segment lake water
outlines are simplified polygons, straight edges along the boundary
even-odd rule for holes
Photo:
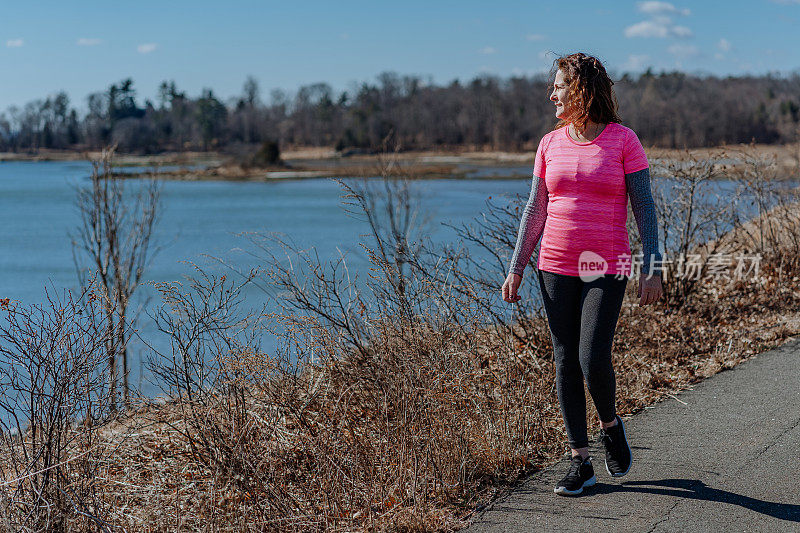
[[[225,268],[203,257],[207,254],[244,267],[255,262],[243,249],[253,250],[246,239],[236,235],[242,232],[280,232],[291,236],[300,247],[316,247],[321,259],[338,257],[339,251],[346,253],[350,270],[365,270],[367,262],[358,243],[359,235],[367,231],[366,223],[347,215],[342,208],[341,187],[330,179],[260,182],[166,181],[162,192],[163,214],[157,225],[155,240],[161,248],[147,270],[146,279],[152,281],[175,281],[192,272],[186,261],[194,261],[214,272],[223,272]],[[46,286],[59,291],[78,286],[69,234],[76,232],[79,220],[75,200],[75,186],[88,183],[92,165],[86,162],[9,162],[0,164],[0,223],[3,245],[0,257],[0,297],[18,300],[24,304],[44,302]],[[441,224],[469,222],[486,210],[486,198],[519,195],[528,196],[530,179],[476,180],[430,180],[413,182],[413,188],[420,196],[421,210],[431,217],[428,234],[435,240],[454,239],[454,231]],[[148,394],[155,392],[153,385],[148,383],[141,362],[145,347],[134,342],[130,359],[131,382]],[[140,334],[146,337],[156,336],[149,317],[140,317]],[[157,297],[152,286],[143,285],[138,295],[156,304]]]
[[[349,268],[364,277],[368,264],[358,243],[360,235],[368,231],[365,223],[349,216],[343,211],[340,185],[327,179],[267,182],[166,181],[162,192],[163,214],[156,227],[155,241],[161,248],[147,270],[147,281],[177,281],[193,271],[186,261],[196,262],[217,273],[224,273],[226,268],[204,257],[211,254],[239,267],[256,266],[257,262],[245,251],[254,249],[247,240],[236,235],[243,232],[278,232],[291,236],[298,245],[305,248],[315,247],[323,261],[337,257],[340,252],[347,254]],[[0,257],[0,298],[10,298],[26,304],[43,302],[46,287],[57,290],[78,287],[69,234],[75,233],[79,219],[75,203],[75,186],[88,183],[92,165],[85,162],[10,162],[0,164],[0,223],[3,245]],[[455,241],[455,232],[442,223],[458,225],[471,222],[487,210],[485,201],[490,197],[501,202],[518,194],[526,198],[530,189],[530,179],[425,180],[413,182],[413,190],[420,196],[421,210],[431,218],[426,234],[436,241]],[[148,352],[141,342],[133,341],[130,357],[131,383],[147,394],[157,393],[157,387],[148,381],[141,358]],[[140,334],[155,345],[166,348],[164,339],[159,340],[149,317],[143,314],[140,319]],[[150,308],[159,300],[152,286],[144,285],[138,290],[139,301],[148,300]],[[723,199],[733,188],[732,182],[719,181],[714,184]],[[503,176],[506,168],[475,170],[476,175]],[[497,305],[509,308],[498,296]],[[263,348],[271,350],[268,338]],[[504,279],[498,276],[498,289]]]

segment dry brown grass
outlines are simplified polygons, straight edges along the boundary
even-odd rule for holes
[[[413,337],[393,323],[382,324],[379,348],[368,357],[331,358],[305,369],[288,389],[265,377],[278,368],[259,355],[254,362],[241,357],[228,362],[245,368],[256,388],[248,399],[249,429],[234,428],[226,408],[207,413],[207,424],[228,428],[231,441],[246,451],[250,478],[242,480],[198,456],[181,428],[185,414],[176,402],[150,407],[108,430],[98,489],[112,513],[109,521],[128,531],[221,530],[376,530],[450,531],[465,525],[476,508],[502,487],[560,458],[567,448],[554,388],[552,361],[532,355],[523,343],[513,344],[489,331],[474,335],[417,330]],[[707,285],[678,313],[670,313],[661,305],[640,309],[630,293],[620,319],[614,346],[620,415],[629,415],[800,333],[796,311],[800,302],[799,271],[782,273],[790,282],[778,283],[776,273],[766,266],[759,281],[751,284]],[[266,422],[270,407],[280,398],[282,415]],[[596,415],[590,410],[590,427],[597,427]]]
[[[403,190],[386,182],[390,211],[364,189],[348,189],[347,198],[369,218],[374,239],[368,250],[372,263],[366,286],[352,284],[345,260],[324,265],[312,254],[299,254],[289,268],[274,255],[269,273],[249,273],[240,283],[199,273],[190,283],[160,285],[165,303],[157,317],[161,329],[170,335],[177,349],[156,359],[153,366],[172,388],[172,398],[165,403],[147,402],[124,418],[99,429],[91,466],[91,483],[108,530],[133,531],[453,531],[467,524],[477,508],[522,477],[559,459],[568,447],[555,391],[549,332],[541,310],[529,308],[515,323],[502,320],[491,303],[503,272],[471,270],[466,257],[450,250],[430,255],[412,246],[408,215],[413,205]],[[708,278],[690,287],[682,297],[639,309],[630,282],[614,344],[618,412],[626,416],[800,333],[800,268],[794,249],[781,246],[798,228],[787,225],[763,243],[760,275],[740,282]],[[271,283],[287,296],[284,312],[270,316],[241,312],[240,289],[250,282]],[[518,220],[518,212],[511,207],[471,236],[478,241],[501,243]],[[283,341],[276,353],[260,353],[251,333],[265,324]],[[69,530],[91,529],[84,516],[66,513]],[[590,427],[597,427],[596,414],[589,410]],[[752,241],[731,240],[744,246]]]

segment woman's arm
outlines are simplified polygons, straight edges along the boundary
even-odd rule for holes
[[[642,244],[644,258],[643,261],[642,274],[662,275],[662,257],[658,248],[658,229],[654,203],[651,192],[649,167],[642,170],[630,173],[625,175],[627,190],[631,203],[632,209],[638,228]],[[651,254],[657,263],[651,266]]]
[[[547,216],[548,193],[544,178],[534,177],[531,192],[521,219],[515,250],[510,263],[509,274],[514,273],[522,276],[525,267],[528,263],[535,248],[542,234]]]

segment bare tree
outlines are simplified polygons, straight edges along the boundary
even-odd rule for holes
[[[800,193],[791,175],[786,175],[786,168],[782,167],[774,155],[764,154],[754,145],[731,150],[735,163],[731,165],[728,173],[737,187],[730,201],[742,207],[738,209],[735,229],[727,236],[733,248],[759,254],[766,260],[772,260],[780,265],[779,270],[781,278],[784,270],[792,271],[800,256],[800,216],[797,209]]]
[[[526,197],[516,195],[512,198],[486,199],[484,210],[467,223],[456,225],[447,223],[455,232],[464,251],[450,248],[442,253],[452,263],[458,263],[458,268],[452,269],[451,275],[460,281],[456,286],[474,287],[473,299],[482,307],[482,311],[493,325],[536,351],[543,345],[541,326],[544,315],[542,304],[536,293],[538,287],[535,282],[528,281],[520,288],[527,296],[512,306],[485,296],[489,294],[499,295],[499,286],[507,274],[509,261],[514,249],[521,211],[525,206]],[[532,268],[531,272],[535,272],[538,245],[529,262]],[[530,279],[535,280],[535,276],[529,273]],[[515,323],[514,313],[518,316]]]
[[[711,256],[725,251],[719,238],[731,229],[737,216],[734,203],[726,200],[718,185],[718,179],[725,177],[725,162],[728,156],[725,151],[716,151],[704,156],[686,150],[676,158],[654,158],[653,193],[660,229],[661,246],[668,260],[673,260],[664,279],[665,300],[670,306],[683,306],[691,294],[695,293],[699,282],[706,274],[712,261]],[[634,235],[632,250],[641,248],[638,235]],[[629,234],[633,222],[629,216]]]
[[[81,283],[85,285],[88,271],[92,271],[97,280],[104,306],[108,331],[106,342],[112,405],[117,405],[118,365],[122,364],[123,398],[127,406],[129,397],[127,349],[132,321],[129,311],[131,298],[138,287],[154,250],[151,246],[151,239],[160,208],[160,183],[155,180],[136,181],[132,186],[125,186],[125,180],[113,171],[112,160],[115,148],[104,149],[99,160],[94,161],[90,186],[79,188],[77,194],[77,205],[81,221],[77,234],[72,237],[74,261]]]

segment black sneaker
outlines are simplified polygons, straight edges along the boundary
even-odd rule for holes
[[[569,470],[565,477],[557,484],[554,490],[555,494],[571,496],[583,493],[583,488],[595,485],[596,479],[590,457],[583,459],[578,455],[571,458]]]
[[[621,477],[627,474],[630,469],[632,462],[632,454],[626,438],[624,426],[623,422],[617,414],[617,424],[607,429],[601,429],[599,439],[605,449],[605,464],[607,472],[614,477]]]

